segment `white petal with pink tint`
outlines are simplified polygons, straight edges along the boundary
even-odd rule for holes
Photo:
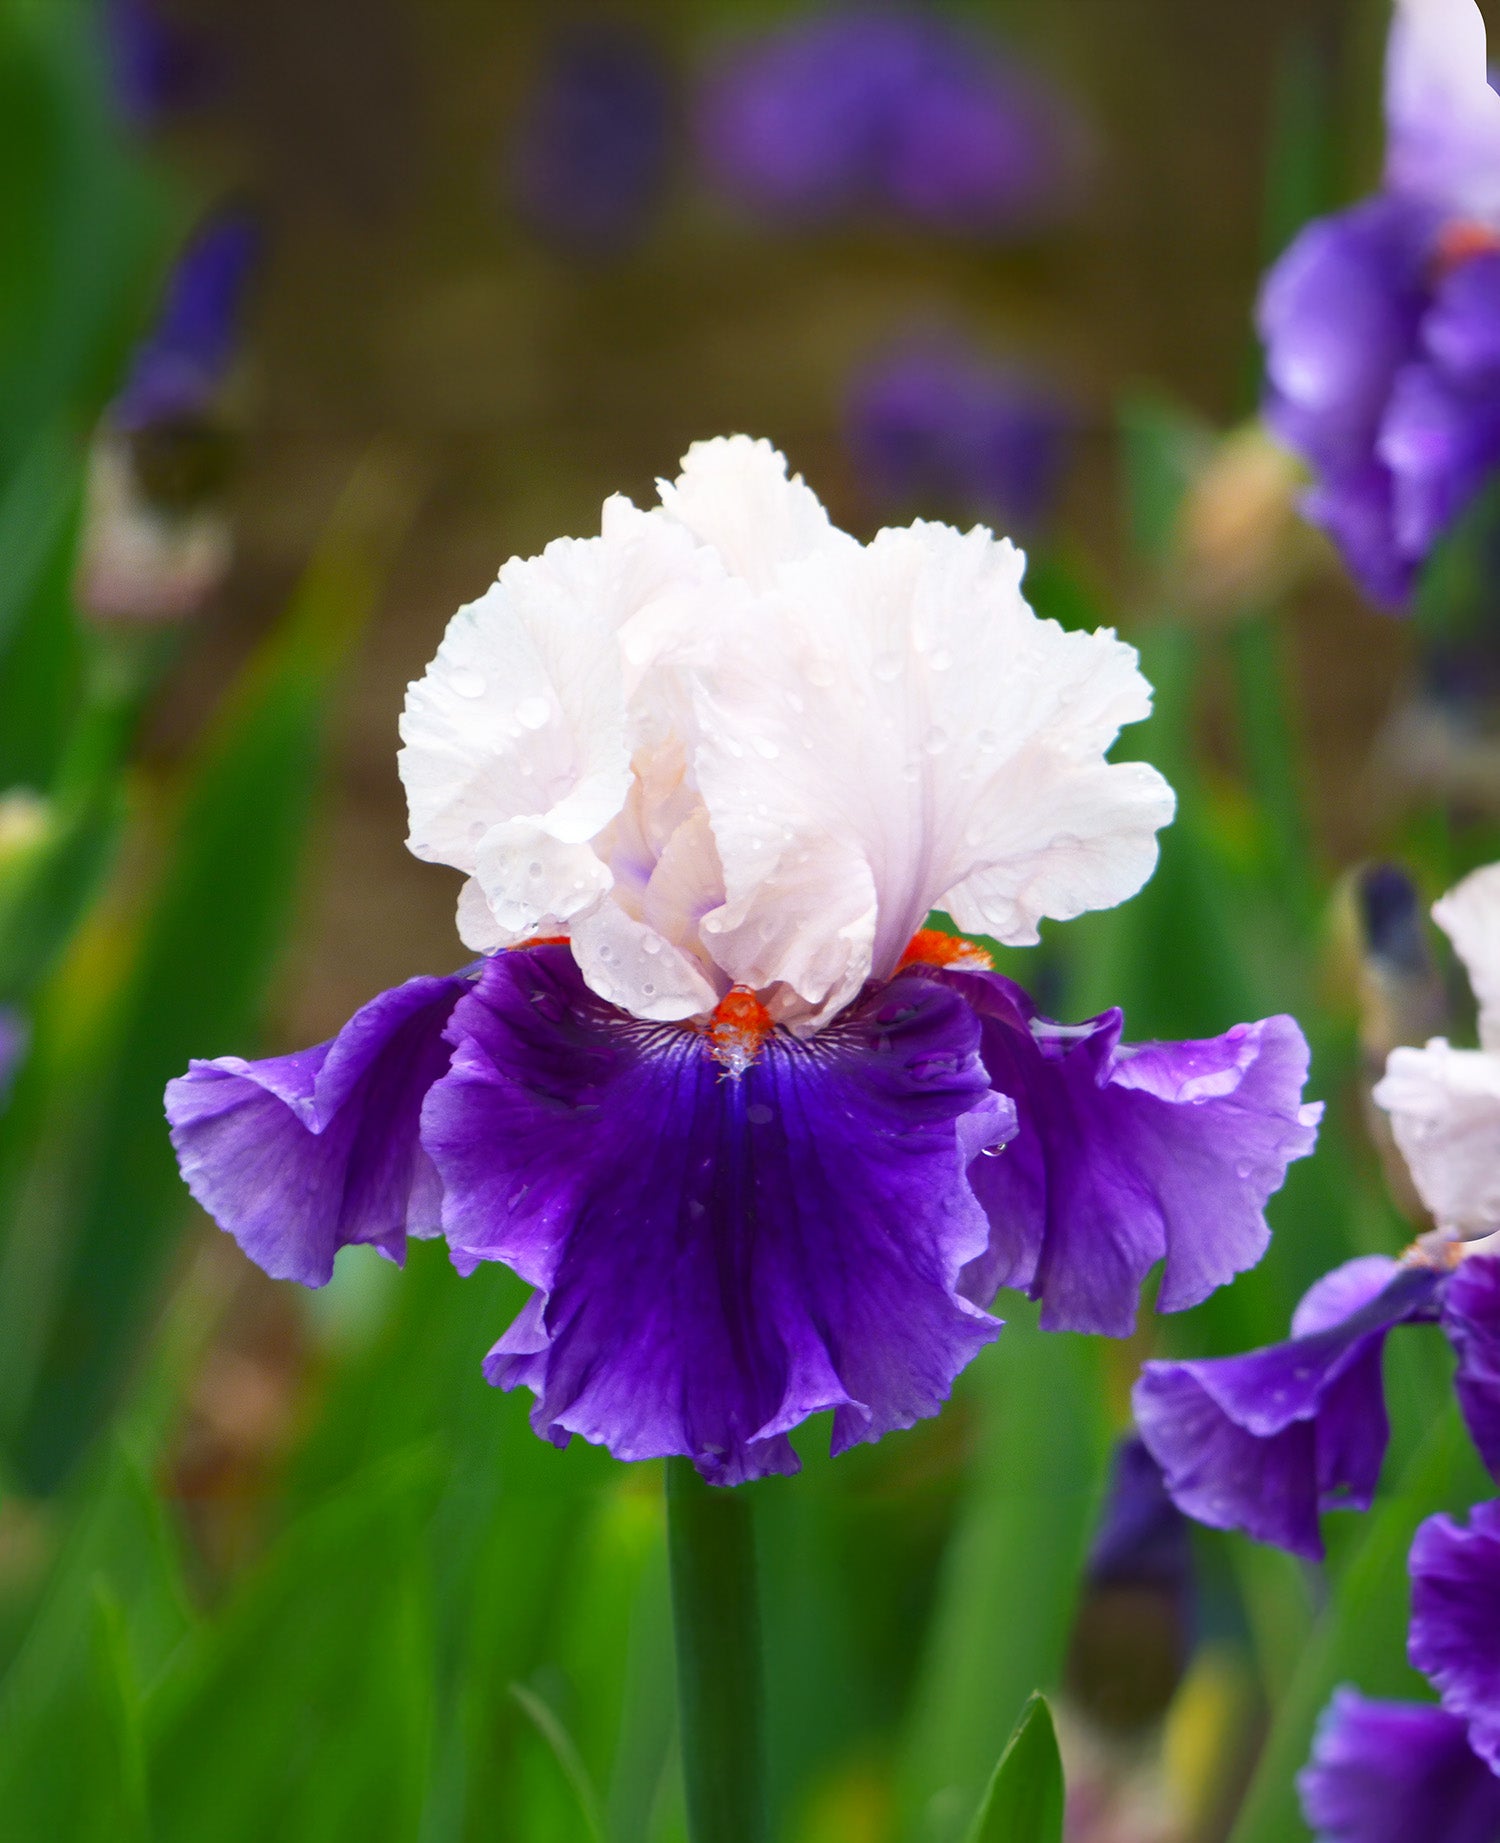
[[[1433,916],[1448,936],[1465,967],[1479,1008],[1479,1037],[1484,1048],[1500,1055],[1500,863],[1474,871],[1434,905]]]
[[[1485,23],[1474,0],[1397,0],[1386,64],[1387,186],[1453,214],[1500,226],[1500,97],[1489,85]]]
[[[1434,1039],[1423,1048],[1397,1048],[1389,1057],[1386,1073],[1373,1092],[1376,1103],[1390,1114],[1394,1138],[1407,1163],[1417,1189],[1439,1228],[1469,1240],[1500,1229],[1500,1058],[1483,1051],[1453,1049],[1444,1039]]]
[[[1037,919],[1116,903],[1137,890],[1156,862],[1155,832],[1173,813],[1172,791],[1151,768],[1103,761],[1121,725],[1147,715],[1151,697],[1132,650],[1109,633],[1075,634],[1037,618],[1020,593],[1024,557],[988,533],[924,524],[881,533],[870,547],[833,550],[784,566],[753,614],[700,669],[698,776],[725,867],[726,908],[706,921],[715,956],[733,977],[757,988],[784,981],[818,1019],[871,975],[887,977],[931,907],[951,903],[966,925],[1016,943],[1035,940]]]
[[[816,498],[769,445],[740,438],[696,445],[655,511],[608,501],[600,539],[554,545],[538,559],[508,564],[492,592],[457,616],[427,677],[412,689],[402,732],[414,851],[468,871],[459,917],[465,941],[485,952],[537,933],[567,933],[591,988],[640,1017],[662,1021],[707,1015],[735,983],[749,986],[776,1019],[808,1032],[848,1003],[871,976],[887,977],[934,904],[948,906],[962,925],[1018,943],[1035,940],[1038,921],[1121,901],[1149,875],[1173,796],[1153,769],[1104,760],[1121,726],[1147,715],[1151,697],[1132,650],[1109,633],[1069,633],[1036,617],[1020,591],[1025,559],[1007,542],[930,523],[881,533],[867,548],[832,526]]]

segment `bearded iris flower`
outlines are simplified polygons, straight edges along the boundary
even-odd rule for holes
[[[453,977],[417,979],[370,1002],[329,1045],[265,1062],[202,1061],[168,1088],[168,1112],[183,1173],[197,1198],[269,1273],[321,1285],[340,1246],[368,1242],[399,1261],[409,1235],[443,1234],[460,1269],[502,1260],[536,1290],[484,1366],[493,1384],[532,1390],[536,1431],[562,1445],[576,1433],[626,1459],[685,1454],[716,1484],[797,1467],[788,1434],[810,1415],[831,1410],[835,1451],[935,1413],[962,1367],[1001,1329],[985,1308],[1001,1285],[1030,1291],[1048,1328],[1128,1333],[1145,1273],[1163,1260],[1162,1308],[1191,1307],[1264,1251],[1264,1202],[1313,1141],[1318,1110],[1301,1103],[1307,1048],[1290,1018],[1272,1018],[1203,1042],[1125,1046],[1118,1012],[1070,1028],[1047,1021],[976,943],[926,925],[937,906],[960,928],[1018,946],[1038,939],[1038,922],[1120,902],[1148,878],[1174,797],[1150,766],[1105,760],[1119,729],[1150,709],[1134,651],[1109,632],[1068,632],[1033,615],[1021,592],[1024,557],[988,532],[920,523],[859,543],[831,525],[814,495],[767,444],[741,438],[697,444],[653,510],[607,501],[601,534],[508,563],[487,595],[459,612],[405,706],[401,763],[416,855],[466,872],[457,926],[479,962]]]
[[[1367,1509],[1373,1499],[1389,1434],[1380,1369],[1385,1337],[1401,1323],[1439,1322],[1456,1354],[1455,1390],[1469,1431],[1489,1471],[1500,1479],[1500,1247],[1500,1044],[1500,870],[1500,864],[1475,872],[1433,908],[1468,971],[1478,1001],[1480,1048],[1455,1050],[1445,1039],[1393,1050],[1372,1098],[1390,1116],[1394,1137],[1436,1226],[1398,1261],[1375,1255],[1355,1259],[1322,1278],[1299,1305],[1287,1343],[1232,1357],[1146,1364],[1134,1391],[1137,1422],[1181,1508],[1202,1522],[1246,1532],[1315,1560],[1322,1557],[1319,1512],[1342,1506]]]
[[[1419,1528],[1411,1550],[1412,1610],[1408,1649],[1411,1664],[1426,1675],[1440,1694],[1440,1705],[1374,1701],[1347,1687],[1338,1691],[1320,1723],[1311,1760],[1298,1779],[1304,1814],[1322,1843],[1492,1843],[1500,1833],[1500,1664],[1494,1639],[1500,1628],[1500,1501],[1476,1506],[1466,1528],[1445,1514],[1431,1517]]]
[[[1266,414],[1273,429],[1314,471],[1304,510],[1336,541],[1354,575],[1377,604],[1403,608],[1426,556],[1500,463],[1500,98],[1488,82],[1484,24],[1474,0],[1398,0],[1388,51],[1386,82],[1387,153],[1380,194],[1304,230],[1267,277],[1259,308],[1268,382]]]

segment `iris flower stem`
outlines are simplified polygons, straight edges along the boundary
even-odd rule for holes
[[[683,1767],[690,1843],[764,1843],[767,1835],[762,1720],[762,1676],[753,1525],[750,1502],[741,1491],[706,1486],[686,1458],[667,1460],[667,1508]]]

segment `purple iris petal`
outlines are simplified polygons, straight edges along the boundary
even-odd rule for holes
[[[1476,391],[1450,381],[1433,363],[1416,362],[1401,368],[1394,381],[1377,444],[1378,457],[1391,473],[1395,541],[1402,554],[1422,559],[1471,501],[1500,460],[1500,387]]]
[[[1467,1723],[1469,1743],[1490,1768],[1500,1772],[1500,1500],[1474,1507],[1467,1530],[1445,1515],[1432,1516],[1419,1528],[1411,1550],[1412,1614],[1409,1638],[1409,1660],[1435,1683],[1447,1712]]]
[[[1421,559],[1403,550],[1397,542],[1394,511],[1394,483],[1388,468],[1373,458],[1364,468],[1326,473],[1302,496],[1302,514],[1337,545],[1350,571],[1372,602],[1384,611],[1399,611],[1408,604]]]
[[[998,1323],[958,1294],[958,1274],[986,1243],[986,1222],[964,1173],[1014,1129],[1009,1106],[992,1092],[978,1053],[979,1025],[957,994],[920,975],[899,976],[806,1042],[778,1032],[739,1079],[729,1079],[692,1027],[640,1023],[591,994],[565,948],[545,947],[499,955],[453,1015],[454,1065],[429,1098],[422,1133],[445,1186],[444,1228],[459,1265],[503,1259],[539,1292],[491,1353],[485,1372],[498,1386],[532,1388],[536,1431],[562,1445],[575,1432],[626,1460],[685,1453],[716,1484],[797,1468],[787,1433],[813,1413],[832,1409],[835,1452],[936,1412],[960,1369],[998,1333]]]
[[[1134,1322],[1139,1289],[1153,1263],[1165,1260],[1158,1309],[1186,1310],[1260,1258],[1269,1237],[1263,1209],[1293,1160],[1312,1151],[1321,1107],[1302,1103],[1309,1051],[1296,1022],[1283,1016],[1236,1027],[1219,1038],[1173,1044],[1121,1045],[1119,1011],[1070,1027],[1040,1017],[1022,990],[997,974],[945,973],[983,1016],[983,1056],[996,1088],[1016,1102],[1021,1132],[1003,1157],[977,1169],[974,1181],[991,1219],[991,1246],[963,1279],[968,1296],[986,1300],[998,1287],[1015,1287],[1043,1300],[1043,1327],[1127,1336]]]
[[[328,1044],[254,1064],[235,1057],[196,1062],[166,1089],[167,1119],[183,1176],[197,1201],[268,1274],[318,1287],[329,1280],[338,1248],[368,1242],[396,1260],[404,1258],[406,1235],[438,1233],[440,1209],[435,1174],[417,1138],[423,1098],[448,1065],[450,1051],[443,1034],[454,1006],[471,982],[462,976],[414,979],[371,1000]]]
[[[1431,215],[1400,201],[1380,197],[1308,226],[1283,255],[1264,281],[1258,312],[1269,387],[1267,416],[1279,435],[1318,469],[1358,470],[1369,462],[1395,373],[1416,351],[1427,294],[1426,273],[1435,226]]]
[[[1500,385],[1500,250],[1478,254],[1453,266],[1440,280],[1422,327],[1422,343],[1428,355],[1447,377],[1457,384],[1482,387]]]
[[[1066,461],[1071,418],[1060,396],[1036,380],[956,343],[921,340],[898,347],[859,372],[851,390],[846,419],[848,444],[872,498],[890,507],[971,511],[1005,527],[1036,527],[1050,512]]]
[[[246,289],[260,252],[260,232],[247,213],[235,210],[214,215],[189,242],[171,274],[155,327],[137,349],[126,384],[110,412],[117,426],[130,432],[204,415],[225,380],[235,356]]]
[[[1385,1335],[1398,1323],[1435,1316],[1440,1276],[1373,1255],[1351,1261],[1316,1283],[1297,1310],[1291,1341],[1235,1357],[1146,1363],[1134,1390],[1134,1409],[1141,1435],[1161,1466],[1170,1492],[1184,1512],[1213,1527],[1238,1529],[1314,1560],[1322,1557],[1319,1512],[1339,1507],[1369,1508],[1390,1434],[1380,1372]]]
[[[1500,1843],[1500,1781],[1471,1749],[1464,1723],[1438,1707],[1369,1700],[1348,1687],[1338,1690],[1319,1724],[1310,1761],[1297,1780],[1304,1817],[1320,1843]]]
[[[1075,178],[1081,130],[1062,98],[1040,78],[957,26],[916,8],[857,5],[797,24],[741,48],[707,83],[698,112],[698,132],[705,164],[727,191],[755,210],[810,221],[863,209],[884,209],[946,230],[1005,229],[1047,215],[1062,203]]]
[[[1464,1259],[1444,1288],[1442,1321],[1444,1331],[1459,1357],[1454,1387],[1471,1437],[1490,1473],[1500,1480],[1500,1258],[1488,1255],[1471,1255]]]
[[[519,121],[511,153],[511,183],[519,210],[537,233],[569,254],[598,257],[617,254],[631,247],[645,231],[667,181],[672,135],[672,89],[661,57],[650,38],[621,26],[601,23],[569,30],[556,40]]]
[[[8,1099],[12,1082],[26,1050],[29,1034],[25,1020],[15,1010],[0,1006],[0,1106]]]

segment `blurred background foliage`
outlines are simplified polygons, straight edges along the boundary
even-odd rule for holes
[[[425,0],[0,1],[0,999],[28,1042],[0,1127],[0,1820],[7,1838],[670,1842],[683,1836],[659,1474],[534,1440],[521,1403],[484,1387],[478,1360],[520,1301],[506,1273],[459,1278],[429,1245],[402,1275],[355,1248],[320,1296],[268,1282],[186,1204],[161,1124],[161,1087],[190,1057],[317,1042],[382,986],[457,963],[451,878],[407,859],[393,744],[402,688],[504,557],[591,527],[608,491],[644,499],[692,438],[740,428],[772,437],[852,530],[916,510],[1021,522],[1038,607],[1070,624],[1116,623],[1141,646],[1158,709],[1121,744],[1164,768],[1182,797],[1155,881],[1128,907],[1057,930],[1012,969],[1064,1018],[1123,1003],[1133,1036],[1206,1034],[1274,1010],[1305,1021],[1329,1114],[1319,1157],[1293,1169],[1263,1266],[1183,1320],[1149,1321],[1123,1346],[1039,1334],[1023,1300],[942,1418],[830,1464],[810,1434],[803,1477],[752,1486],[765,1585],[774,1833],[795,1843],[956,1843],[1031,1690],[1056,1691],[1075,1843],[1281,1843],[1301,1835],[1290,1783],[1331,1685],[1402,1689],[1406,1542],[1420,1514],[1476,1495],[1435,1348],[1391,1349],[1395,1484],[1370,1519],[1339,1524],[1325,1570],[1197,1531],[1197,1613],[1178,1635],[1160,1606],[1116,1627],[1084,1565],[1136,1366],[1151,1351],[1224,1352],[1281,1337],[1300,1292],[1334,1261],[1410,1238],[1365,1128],[1366,1068],[1434,997],[1384,970],[1349,877],[1373,857],[1403,855],[1428,895],[1496,852],[1484,774],[1436,798],[1404,748],[1429,652],[1485,602],[1488,573],[1456,542],[1410,627],[1375,618],[1289,516],[1291,478],[1254,432],[1256,278],[1301,222],[1367,186],[1375,167],[1382,6],[1374,0],[1072,0],[928,5],[1009,47],[1020,82],[1065,108],[1067,186],[1024,221],[943,225],[869,201],[778,217],[715,169],[701,98],[740,40],[801,17],[795,5]],[[126,412],[133,365],[190,231],[230,199],[260,227],[243,336],[189,407],[141,431]],[[119,531],[164,607],[120,610]],[[926,449],[901,416],[957,403]]]

